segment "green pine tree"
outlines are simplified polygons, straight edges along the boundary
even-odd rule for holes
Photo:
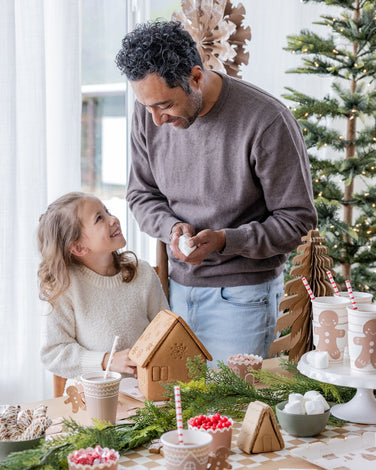
[[[315,24],[322,26],[322,35],[303,29],[298,36],[288,36],[288,45],[285,50],[302,56],[302,66],[287,72],[292,73],[320,75],[325,80],[332,79],[331,92],[325,96],[315,98],[290,88],[284,97],[296,103],[291,108],[303,131],[310,159],[316,208],[318,212],[320,234],[325,237],[329,252],[334,261],[334,269],[337,274],[336,282],[345,290],[344,279],[351,279],[353,290],[368,290],[376,294],[376,189],[375,185],[376,159],[376,0],[302,0],[306,3],[312,1],[333,7],[334,15],[322,15]],[[324,156],[321,150],[324,146],[326,151]]]

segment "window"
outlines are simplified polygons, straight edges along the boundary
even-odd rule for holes
[[[128,171],[130,164],[128,152],[128,137],[133,101],[132,90],[128,89],[125,77],[121,75],[115,64],[115,57],[121,46],[121,41],[127,31],[132,29],[135,24],[146,20],[160,18],[170,19],[173,11],[180,8],[180,1],[158,0],[82,0],[82,116],[81,185],[83,191],[95,194],[104,201],[110,211],[119,218],[127,240],[127,248],[136,252],[138,256],[155,265],[155,240],[141,233],[127,207],[125,197]]]

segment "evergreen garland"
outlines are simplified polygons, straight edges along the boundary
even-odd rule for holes
[[[311,1],[333,7],[333,14],[321,16],[314,24],[323,26],[324,36],[303,29],[298,35],[288,36],[288,46],[284,49],[302,57],[302,65],[288,73],[311,74],[333,79],[331,93],[318,99],[290,88],[284,97],[296,103],[291,110],[302,128],[310,159],[316,208],[318,212],[320,234],[326,238],[326,244],[338,270],[336,281],[345,290],[344,279],[351,279],[353,290],[368,290],[376,294],[376,187],[374,180],[376,169],[376,5],[374,0],[303,0],[304,4]],[[319,151],[326,147],[326,155]]]
[[[281,359],[281,365],[291,374],[291,378],[263,370],[255,371],[255,376],[268,386],[257,390],[254,386],[236,375],[224,362],[218,362],[218,369],[209,369],[198,355],[195,359],[188,359],[188,366],[192,380],[188,383],[180,383],[183,417],[184,424],[190,418],[196,415],[218,412],[238,419],[243,417],[249,403],[258,399],[274,408],[277,403],[287,399],[290,393],[304,393],[310,390],[319,390],[327,400],[339,403],[348,401],[354,396],[355,390],[319,382],[301,375],[297,369],[295,364]],[[0,463],[1,470],[64,470],[68,468],[67,455],[74,450],[82,448],[93,447],[98,444],[118,451],[122,454],[146,444],[169,430],[176,428],[176,421],[173,383],[164,384],[166,391],[166,406],[160,408],[150,401],[145,401],[143,408],[137,409],[135,415],[130,418],[129,422],[112,425],[96,421],[94,427],[81,426],[72,419],[64,420],[63,425],[65,434],[49,440],[43,440],[37,448],[10,454]],[[330,424],[341,424],[343,421],[330,417]]]

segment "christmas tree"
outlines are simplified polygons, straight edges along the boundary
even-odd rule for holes
[[[303,354],[313,349],[312,318],[312,306],[310,297],[302,281],[305,276],[315,296],[328,296],[333,295],[333,290],[327,274],[333,263],[332,259],[328,255],[328,248],[324,243],[325,239],[319,235],[319,231],[313,230],[302,238],[303,244],[297,248],[297,254],[292,261],[293,267],[290,273],[292,277],[285,285],[286,296],[280,301],[279,310],[284,312],[277,320],[275,331],[280,333],[288,330],[288,333],[275,339],[270,348],[270,356],[288,352],[290,360],[299,361]]]
[[[304,4],[310,1],[333,7],[333,15],[323,15],[314,24],[322,26],[323,35],[306,30],[301,31],[298,36],[288,36],[288,45],[285,50],[302,55],[302,66],[287,72],[303,74],[314,74],[332,82],[330,94],[319,97],[313,97],[290,88],[284,97],[296,103],[291,108],[303,131],[310,159],[316,208],[318,212],[320,234],[324,236],[337,274],[336,282],[345,290],[344,280],[350,279],[355,290],[369,290],[376,293],[376,191],[374,179],[376,172],[376,0],[303,0]]]

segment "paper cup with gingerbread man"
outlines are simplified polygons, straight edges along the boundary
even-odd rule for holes
[[[350,300],[342,297],[326,296],[316,297],[312,302],[313,324],[313,343],[317,351],[327,351],[329,358],[329,362],[343,362],[345,348],[347,347],[347,333],[348,329],[347,308],[350,304]]]
[[[347,306],[348,316],[348,341],[350,361],[350,366],[353,371],[360,374],[376,374],[376,304],[357,304],[357,310],[352,306]]]

